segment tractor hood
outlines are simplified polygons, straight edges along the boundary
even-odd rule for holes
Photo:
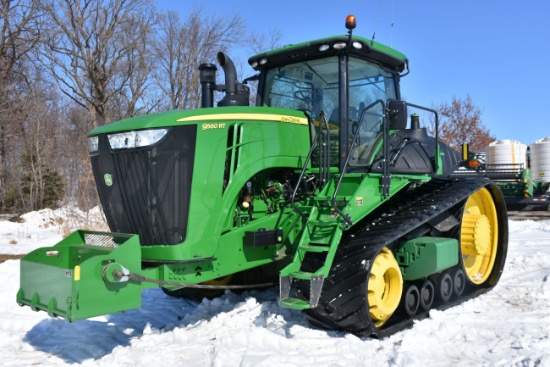
[[[167,127],[181,125],[195,124],[207,121],[232,120],[263,120],[272,122],[276,121],[290,123],[307,124],[307,120],[303,112],[289,109],[265,107],[232,107],[224,107],[208,108],[184,111],[180,110],[175,110],[171,111],[139,116],[123,120],[99,127],[89,132],[88,137],[96,136],[102,134],[147,129]]]

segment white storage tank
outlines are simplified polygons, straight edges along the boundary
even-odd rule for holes
[[[536,141],[536,142],[530,146],[530,154],[531,172],[531,176],[532,180],[536,180],[540,179],[544,182],[550,182],[550,137],[546,137]]]
[[[507,139],[503,140],[499,140],[491,143],[485,148],[486,158],[486,164],[491,165],[495,164],[502,165],[515,165],[512,167],[518,169],[519,169],[521,164],[523,168],[527,168],[527,145],[517,141]],[[511,166],[507,168],[512,168]]]

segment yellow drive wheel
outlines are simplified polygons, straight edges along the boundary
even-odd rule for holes
[[[399,266],[392,253],[389,249],[384,248],[376,257],[372,266],[368,283],[368,300],[370,315],[373,322],[376,327],[382,326],[393,314],[399,305],[403,289],[403,280]]]
[[[473,283],[478,285],[484,283],[490,275],[493,269],[497,252],[498,244],[498,220],[496,207],[491,193],[486,188],[482,188],[470,196],[467,201],[464,210],[461,227],[461,246],[463,266],[469,280]]]

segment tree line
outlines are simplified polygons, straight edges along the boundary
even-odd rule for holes
[[[215,60],[216,53],[234,47],[246,47],[252,55],[281,45],[282,33],[278,30],[268,30],[263,33],[251,32],[239,14],[218,15],[198,6],[184,16],[172,11],[159,11],[152,0],[0,0],[0,212],[21,212],[55,206],[61,201],[75,201],[82,209],[88,209],[98,203],[87,150],[86,134],[93,128],[125,118],[158,111],[199,108],[200,100],[198,64]],[[454,127],[443,125],[440,134],[444,138],[454,133]]]

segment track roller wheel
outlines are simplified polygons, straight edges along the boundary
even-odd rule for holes
[[[454,274],[453,278],[454,290],[454,294],[456,297],[460,297],[463,293],[465,289],[466,283],[466,278],[464,271],[461,269],[457,269]]]
[[[444,273],[439,279],[437,287],[438,289],[438,300],[442,302],[443,303],[445,303],[449,301],[453,293],[454,288],[453,287],[453,280],[450,274],[448,273]]]
[[[467,279],[473,283],[479,285],[487,281],[493,270],[498,251],[499,235],[499,225],[497,209],[490,191],[484,187],[470,195],[466,202],[462,218],[461,229],[461,240],[462,262],[466,275]]]
[[[395,311],[399,305],[403,289],[403,280],[399,266],[392,253],[389,249],[383,248],[381,252],[377,255],[372,266],[368,283],[368,299],[370,315],[375,326],[380,327],[388,320]]]
[[[426,311],[430,310],[433,304],[435,296],[435,290],[433,282],[431,280],[427,279],[428,280],[425,280],[421,287],[420,292],[420,304],[422,308]]]
[[[420,291],[416,285],[409,285],[406,290],[402,297],[402,304],[401,309],[409,316],[415,316],[420,306]]]

